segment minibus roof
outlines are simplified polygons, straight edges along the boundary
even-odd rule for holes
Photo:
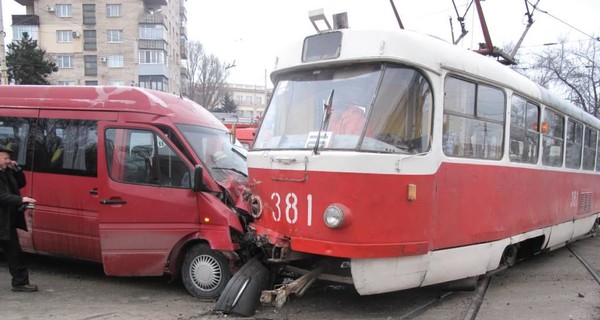
[[[73,110],[135,112],[168,116],[175,123],[191,124],[227,130],[225,126],[213,115],[204,108],[191,100],[168,93],[144,88],[125,86],[59,86],[5,85],[0,87],[0,107],[7,107],[38,108],[42,106],[47,109],[66,110]]]

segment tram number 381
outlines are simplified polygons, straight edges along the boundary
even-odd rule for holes
[[[274,208],[272,214],[274,221],[278,222],[282,220],[282,216],[285,215],[285,220],[289,224],[294,224],[298,223],[299,217],[299,211],[298,207],[299,201],[298,196],[294,193],[287,193],[282,201],[282,195],[274,191],[271,196],[271,200],[275,201]],[[312,195],[308,194],[306,197],[306,215],[307,219],[306,220],[307,226],[312,226]]]

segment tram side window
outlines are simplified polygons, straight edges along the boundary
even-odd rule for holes
[[[572,120],[568,120],[567,126],[566,155],[566,167],[568,168],[579,169],[581,165],[582,150],[583,140],[583,125]]]
[[[509,151],[510,161],[535,164],[538,160],[539,138],[539,107],[518,96],[513,96],[511,103],[510,136],[510,142]]]
[[[467,81],[453,77],[447,77],[445,83],[444,102],[443,151],[447,156],[498,160],[502,158],[503,148],[505,113],[505,96],[502,90],[485,85]]]
[[[386,71],[367,126],[367,132],[361,146],[361,150],[381,152],[392,152],[421,153],[426,151],[430,148],[432,115],[432,94],[430,86],[425,77],[414,69],[389,67]]]
[[[35,119],[10,117],[0,117],[0,144],[1,144],[12,150],[11,159],[17,161],[18,165],[24,166],[26,162],[26,149],[25,147],[30,126],[30,125]]]
[[[548,109],[545,109],[544,120],[542,124],[543,142],[543,151],[542,162],[544,165],[558,167],[562,166],[562,164],[564,145],[563,137],[564,131],[564,118],[556,113]]]
[[[33,171],[39,172],[65,174],[87,176],[97,176],[97,121],[90,120],[70,119],[53,119],[41,118],[32,128],[30,133],[28,146],[29,152],[33,157]]]
[[[596,155],[597,145],[597,131],[594,129],[589,127],[585,127],[584,134],[584,139],[583,162],[583,169],[586,170],[593,171],[595,166]]]

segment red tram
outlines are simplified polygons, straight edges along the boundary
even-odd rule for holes
[[[250,185],[255,196],[256,219],[251,226],[255,241],[265,250],[267,261],[297,271],[319,270],[319,278],[353,284],[360,295],[376,294],[479,276],[513,263],[519,254],[556,249],[577,238],[597,230],[600,207],[595,195],[600,193],[600,153],[597,146],[600,121],[519,74],[491,59],[431,37],[407,31],[390,32],[342,29],[312,35],[292,45],[280,56],[271,78],[276,86],[248,157]]]

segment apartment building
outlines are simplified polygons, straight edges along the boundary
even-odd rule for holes
[[[237,116],[242,118],[251,119],[257,119],[262,118],[268,102],[272,94],[272,89],[269,89],[264,86],[251,85],[227,83],[225,90],[229,92],[237,107]]]
[[[53,84],[70,85],[113,85],[122,86],[133,85],[177,94],[181,94],[182,82],[186,81],[182,67],[181,60],[186,58],[185,44],[187,40],[185,0],[15,0],[18,3],[26,7],[26,15],[12,15],[13,39],[21,39],[23,32],[27,32],[57,63],[59,71],[51,76],[50,80]]]

